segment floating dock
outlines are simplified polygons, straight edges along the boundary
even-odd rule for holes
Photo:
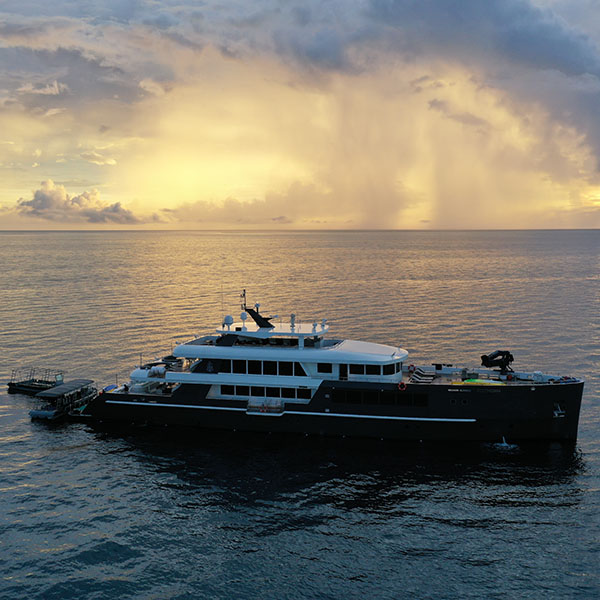
[[[31,367],[23,368],[14,369],[11,374],[11,379],[8,385],[8,393],[12,394],[17,393],[34,396],[41,392],[60,385],[64,383],[64,372],[51,369],[42,369]]]

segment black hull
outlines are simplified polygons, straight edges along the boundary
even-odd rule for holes
[[[104,393],[89,404],[84,413],[99,421],[178,426],[208,429],[356,437],[415,441],[476,441],[480,442],[561,441],[575,442],[576,438],[583,387],[583,381],[556,384],[516,385],[499,387],[409,384],[406,390],[383,384],[359,384],[344,382],[324,382],[308,404],[286,403],[283,412],[247,412],[247,401],[206,398],[210,386],[183,385],[172,395],[167,396],[120,393]]]

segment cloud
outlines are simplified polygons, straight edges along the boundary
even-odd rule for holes
[[[600,39],[591,0],[583,0],[586,11],[565,0],[408,0],[306,1],[290,5],[277,0],[178,2],[165,3],[112,0],[84,5],[68,1],[6,0],[2,9],[0,60],[0,132],[15,145],[0,144],[3,178],[0,201],[26,196],[41,178],[35,170],[63,181],[85,180],[111,191],[111,205],[92,195],[87,199],[90,216],[65,198],[56,206],[19,205],[23,211],[62,215],[90,222],[122,218],[123,205],[140,214],[162,207],[171,223],[238,223],[280,226],[346,223],[364,227],[443,226],[506,226],[519,220],[533,226],[569,207],[570,197],[582,197],[581,214],[596,214],[589,190],[599,182],[600,132]],[[32,154],[39,146],[44,152],[32,168]]]
[[[112,158],[103,156],[103,155],[95,151],[86,151],[79,154],[85,161],[98,165],[108,165],[113,166],[117,164],[116,160]]]
[[[537,69],[559,70],[568,75],[594,74],[600,76],[600,61],[597,50],[588,37],[568,27],[551,12],[536,7],[526,0],[432,0],[407,1],[403,0],[370,0],[366,14],[376,22],[384,25],[398,35],[396,46],[408,52],[431,54],[444,52],[470,63],[482,61],[482,57],[502,57],[514,63]]]
[[[368,186],[352,189],[338,185],[332,190],[326,190],[311,184],[304,184],[298,181],[291,184],[287,190],[281,193],[270,192],[262,199],[242,201],[231,197],[222,202],[202,201],[182,204],[174,208],[165,207],[162,210],[168,220],[187,224],[196,222],[199,226],[222,227],[257,226],[261,227],[280,226],[305,227],[314,224],[335,228],[344,227],[350,222],[359,227],[368,228],[386,228],[395,222],[398,212],[408,203],[401,189],[397,189],[387,196],[370,198],[368,202],[364,194],[369,192]],[[384,203],[386,211],[373,210]],[[385,186],[380,182],[373,182],[373,186]]]
[[[441,100],[434,98],[428,102],[429,108],[438,112],[447,118],[454,120],[464,125],[476,127],[481,131],[483,131],[489,127],[489,123],[485,120],[469,112],[454,112],[447,101]]]
[[[597,108],[600,104],[600,35],[593,39],[544,6],[539,7],[526,0],[422,0],[418,1],[390,0],[369,0],[365,14],[377,25],[374,35],[380,48],[386,46],[407,61],[431,61],[437,64],[460,64],[471,70],[482,86],[489,86],[509,94],[509,101],[535,103],[550,116],[552,129],[558,122],[573,127],[583,133],[596,155],[596,170],[600,169],[600,114]],[[571,7],[560,2],[564,16],[572,13]],[[413,89],[422,91],[418,81]]]
[[[55,80],[54,81],[45,85],[41,84],[35,85],[28,83],[18,88],[17,87],[17,92],[22,94],[23,93],[53,96],[57,96],[69,91],[68,86]]]
[[[158,82],[152,80],[152,79],[147,78],[143,79],[139,82],[139,87],[148,93],[157,96],[163,96],[166,92],[165,88]]]
[[[118,202],[109,205],[102,202],[98,190],[87,191],[75,196],[70,196],[63,185],[55,184],[51,179],[41,182],[41,188],[35,191],[31,200],[18,199],[17,210],[21,215],[54,221],[71,222],[132,224],[137,224],[142,221],[134,216],[132,212],[126,209]]]

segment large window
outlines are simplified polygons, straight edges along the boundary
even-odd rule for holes
[[[366,365],[365,367],[367,376],[368,375],[380,375],[380,366],[378,365]]]
[[[263,374],[268,375],[277,375],[277,362],[275,361],[265,361],[263,364]]]
[[[281,361],[283,362],[279,362],[279,375],[284,376],[293,376],[293,363],[291,362],[287,362]]]
[[[295,399],[306,399],[310,400],[312,396],[311,390],[307,388],[284,388],[274,387],[231,385],[220,385],[220,393],[225,396],[237,396],[245,398],[250,397],[274,398]]]
[[[213,361],[215,366],[219,364],[219,372],[226,373],[260,375],[303,376],[307,376],[307,374],[302,366],[299,362],[283,361],[279,362],[275,361],[243,360],[232,360],[223,359]],[[319,372],[332,373],[332,364],[320,363],[320,367],[327,370],[320,370]],[[207,359],[199,359],[198,365],[209,360]]]
[[[364,365],[360,364],[350,364],[349,366],[349,370],[350,374],[355,375],[364,375]]]
[[[297,376],[307,376],[307,375],[301,364],[295,361],[294,366],[294,375]]]
[[[320,373],[332,373],[333,369],[331,363],[318,363],[317,366],[317,372]]]
[[[262,374],[262,365],[261,361],[255,360],[249,360],[248,363],[248,374],[258,374],[258,375]]]

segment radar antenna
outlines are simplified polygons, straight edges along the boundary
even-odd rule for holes
[[[246,291],[245,288],[240,296],[241,300],[241,306],[242,310],[249,314],[252,318],[259,328],[268,328],[270,329],[275,327],[269,320],[276,317],[264,317],[259,313],[259,309],[260,305],[256,303],[255,308],[248,308],[246,300]]]

